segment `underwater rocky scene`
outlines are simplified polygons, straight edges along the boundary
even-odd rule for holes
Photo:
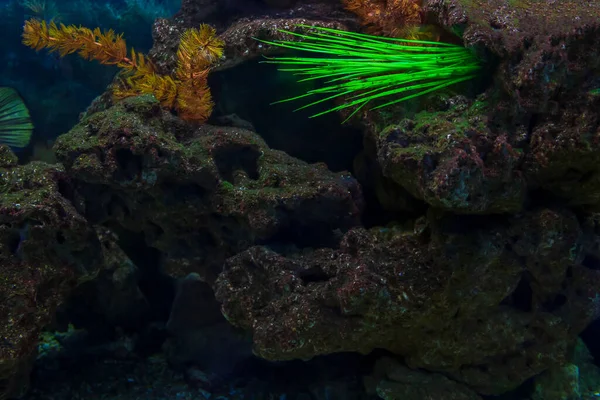
[[[600,395],[600,1],[570,0],[4,0],[0,95],[0,400],[186,400],[593,400]]]

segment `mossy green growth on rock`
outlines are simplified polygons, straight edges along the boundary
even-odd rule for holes
[[[9,146],[5,145],[0,145],[0,168],[4,168],[11,167],[17,165],[18,161],[18,159],[16,155],[12,152]]]
[[[16,165],[16,158],[6,146],[0,146],[0,284],[0,336],[3,341],[0,353],[0,398],[11,398],[20,396],[27,388],[29,374],[33,363],[38,336],[42,328],[51,321],[57,306],[62,303],[78,280],[89,274],[94,274],[100,265],[100,247],[94,232],[83,217],[76,212],[74,207],[63,195],[69,188],[68,179],[61,166],[35,162],[22,166]]]
[[[104,111],[93,114],[57,140],[55,147],[56,154],[72,178],[78,195],[85,207],[83,211],[87,218],[95,223],[117,226],[127,232],[143,232],[147,246],[162,254],[166,271],[173,276],[185,276],[195,271],[209,282],[215,279],[225,259],[255,243],[275,240],[294,241],[313,245],[334,244],[340,233],[360,223],[362,196],[358,183],[347,173],[331,173],[324,164],[308,164],[279,151],[269,149],[261,137],[253,132],[239,128],[189,125],[165,112],[152,97],[142,96],[125,100]]]
[[[377,139],[377,157],[384,175],[400,185],[415,197],[433,206],[459,213],[482,214],[517,211],[521,209],[525,194],[525,185],[521,176],[514,170],[521,157],[521,153],[512,147],[506,135],[492,132],[488,126],[487,107],[483,99],[471,103],[458,96],[449,110],[435,113],[423,111],[411,119],[406,119],[398,124],[389,126],[382,131]]]

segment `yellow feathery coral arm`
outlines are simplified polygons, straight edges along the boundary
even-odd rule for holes
[[[222,56],[224,43],[216,34],[216,30],[208,25],[204,24],[198,29],[193,28],[187,30],[182,34],[177,54],[178,64],[175,74],[180,83],[175,106],[180,118],[188,121],[203,122],[209,118],[214,106],[207,82],[207,77],[210,70],[210,66]]]
[[[125,40],[122,38],[122,34],[117,35],[112,29],[102,33],[97,27],[93,34],[96,37],[97,45],[93,46],[92,57],[104,64],[119,64],[130,65],[133,63],[127,57],[127,49]]]
[[[51,52],[56,51],[62,56],[77,52],[83,59],[96,60],[103,64],[113,65],[117,64],[123,67],[129,66],[132,62],[127,56],[126,44],[121,35],[117,35],[113,30],[102,32],[97,28],[92,31],[88,28],[62,24],[58,25],[54,22],[48,23],[34,19],[29,19],[25,23],[22,39],[23,44],[36,50],[47,49]]]
[[[155,74],[150,74],[145,77],[145,79],[141,79],[137,85],[137,87],[141,93],[153,94],[156,99],[160,102],[163,107],[171,109],[175,108],[175,103],[178,92],[178,83],[169,76],[162,76]]]
[[[184,120],[192,122],[197,122],[201,123],[206,121],[210,116],[214,106],[208,85],[194,86],[187,85],[180,88],[178,93],[176,107],[179,117]]]
[[[216,35],[216,30],[212,27],[206,24],[202,24],[199,29],[193,28],[186,30],[181,37],[179,47],[179,53],[181,53],[183,57],[189,57],[194,54],[198,53],[205,58],[208,63],[212,63],[221,57],[223,53],[224,42]]]
[[[207,84],[207,78],[211,65],[223,55],[224,42],[216,34],[215,29],[204,24],[198,29],[189,29],[182,34],[177,54],[178,64],[174,76],[157,74],[154,66],[142,53],[137,53],[134,49],[128,50],[122,35],[110,30],[102,32],[98,27],[93,30],[83,27],[45,22],[35,19],[31,19],[25,22],[22,38],[23,44],[36,50],[46,49],[59,52],[61,56],[77,52],[84,59],[95,60],[103,64],[116,65],[122,69],[118,82],[112,86],[113,96],[117,99],[144,94],[153,94],[163,107],[176,110],[182,119],[195,122],[204,122],[211,114],[213,106],[210,90]]]
[[[49,46],[50,39],[48,33],[48,28],[46,22],[35,19],[31,19],[26,21],[25,22],[22,37],[22,42],[27,46],[37,51],[41,50]]]

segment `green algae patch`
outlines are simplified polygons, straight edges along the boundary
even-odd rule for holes
[[[72,178],[77,193],[86,206],[85,216],[94,222],[143,235],[146,245],[163,254],[165,272],[177,278],[195,271],[208,282],[215,280],[225,259],[259,242],[298,239],[313,245],[333,245],[339,236],[339,231],[345,231],[359,224],[363,203],[359,184],[347,173],[333,173],[323,164],[308,164],[283,152],[270,149],[258,134],[241,128],[189,125],[162,110],[152,97],[140,97],[123,101],[104,111],[97,112],[85,119],[69,133],[60,137],[55,146],[57,157]]]
[[[470,103],[464,99],[459,99],[449,110],[437,112],[424,111],[395,125],[388,126],[379,135],[377,141],[377,156],[384,175],[406,190],[413,196],[435,207],[459,213],[481,214],[514,212],[521,209],[525,196],[526,185],[518,170],[519,163],[522,157],[520,152],[514,149],[506,135],[493,133],[488,126],[488,108],[484,99]]]

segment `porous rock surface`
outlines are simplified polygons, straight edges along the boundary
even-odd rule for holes
[[[413,230],[375,228],[371,230],[355,229],[345,235],[339,250],[323,249],[297,256],[284,257],[264,247],[254,247],[226,261],[224,271],[216,281],[216,294],[225,315],[232,324],[253,332],[254,350],[257,355],[273,360],[307,359],[322,354],[347,351],[367,353],[375,349],[385,349],[402,356],[409,366],[443,372],[483,394],[499,394],[515,388],[531,377],[565,360],[569,346],[598,312],[595,289],[600,282],[600,272],[582,265],[587,253],[593,253],[593,227],[582,227],[573,213],[562,209],[540,209],[503,221],[429,216],[428,221],[420,220]]]
[[[51,322],[57,307],[65,301],[72,288],[80,281],[88,279],[96,273],[102,265],[100,244],[95,232],[64,196],[69,190],[70,180],[61,166],[35,162],[23,166],[17,165],[17,159],[7,146],[1,145],[0,152],[0,398],[15,398],[24,394],[27,390],[30,372],[35,360],[38,337],[45,326]]]
[[[196,27],[202,23],[206,23],[216,28],[220,37],[225,43],[223,58],[218,63],[215,70],[230,68],[244,61],[270,54],[274,50],[254,39],[271,40],[288,40],[293,38],[279,30],[296,30],[295,25],[316,25],[330,28],[343,29],[349,26],[356,26],[356,19],[352,14],[344,10],[342,3],[337,0],[308,0],[297,3],[288,2],[280,7],[264,6],[244,0],[225,2],[211,0],[195,1],[182,1],[182,8],[172,19],[158,19],[153,26],[154,45],[149,55],[161,72],[167,73],[176,67],[176,55],[180,34],[186,29]]]
[[[318,245],[334,245],[342,233],[359,224],[363,200],[359,184],[347,173],[332,173],[322,164],[308,164],[293,158],[282,152],[269,149],[257,134],[242,129],[208,126],[190,127],[166,111],[149,95],[126,100],[105,111],[94,114],[59,139],[55,146],[57,156],[73,179],[76,190],[72,200],[90,222],[103,224],[143,235],[147,246],[158,249],[164,258],[163,268],[171,275],[179,278],[196,271],[209,283],[215,279],[225,259],[255,244],[274,242],[301,246]]]
[[[0,374],[14,394],[29,369],[37,331],[63,297],[80,266],[80,256],[90,260],[98,239],[82,217],[115,230],[120,237],[141,236],[147,248],[159,251],[161,268],[172,277],[194,276],[194,286],[213,286],[228,322],[252,334],[255,355],[271,360],[309,359],[324,354],[384,349],[402,357],[409,367],[422,368],[419,374],[400,366],[376,387],[379,397],[437,395],[434,389],[447,388],[442,395],[468,399],[505,393],[546,370],[559,371],[568,361],[577,336],[599,314],[600,234],[593,210],[599,207],[599,129],[600,85],[600,3],[591,1],[425,0],[422,7],[427,20],[454,34],[481,57],[484,64],[483,82],[472,83],[488,89],[478,96],[454,96],[436,104],[430,103],[421,113],[384,124],[367,120],[366,156],[387,183],[398,187],[387,200],[417,219],[394,227],[361,229],[363,202],[360,186],[348,173],[331,173],[321,164],[310,165],[267,147],[259,135],[239,128],[193,127],[178,120],[149,97],[128,99],[110,108],[109,100],[56,143],[56,154],[67,170],[35,164],[19,168],[9,156],[2,171],[27,171],[23,180],[6,180],[6,193],[26,193],[36,165],[50,183],[33,206],[9,196],[3,198],[2,266],[9,272],[0,292],[12,303],[0,313],[5,322],[34,315],[20,331],[28,333],[2,349]],[[172,72],[180,31],[206,22],[215,26],[227,45],[219,68],[229,68],[269,50],[251,38],[285,39],[278,30],[299,22],[339,28],[355,27],[355,19],[336,1],[268,1],[269,9],[244,1],[188,0],[174,19],[157,21],[154,29],[155,45],[150,55],[162,73]],[[171,330],[187,340],[203,321],[180,316],[202,307],[191,302],[171,318]],[[132,286],[119,293],[144,303]],[[35,263],[19,258],[25,244]],[[182,349],[174,347],[171,356],[186,362]],[[44,249],[36,245],[38,236],[53,243]],[[136,272],[121,262],[114,265],[134,276]],[[15,282],[28,287],[14,296]],[[110,316],[115,307],[105,303],[104,311]],[[425,218],[414,215],[431,206]],[[84,239],[92,248],[78,246]]]
[[[376,139],[376,157],[384,176],[404,188],[413,196],[437,208],[468,214],[513,213],[522,210],[527,192],[527,184],[519,168],[522,163],[522,153],[512,146],[508,135],[495,133],[488,127],[489,119],[482,110],[487,109],[487,103],[481,99],[471,105],[465,98],[457,97],[446,111],[431,113],[426,111],[419,113],[415,117],[387,127],[381,131]]]
[[[600,124],[597,110],[600,106],[600,96],[594,91],[600,87],[600,51],[596,43],[600,32],[600,3],[583,1],[428,0],[423,3],[428,21],[460,36],[466,45],[479,55],[484,67],[482,80],[489,79],[488,90],[473,102],[459,97],[435,104],[415,116],[383,126],[375,122],[367,123],[374,149],[369,156],[380,164],[384,175],[415,197],[433,206],[457,213],[476,214],[514,213],[522,209],[533,194],[545,193],[563,199],[570,204],[598,207],[599,151]]]

